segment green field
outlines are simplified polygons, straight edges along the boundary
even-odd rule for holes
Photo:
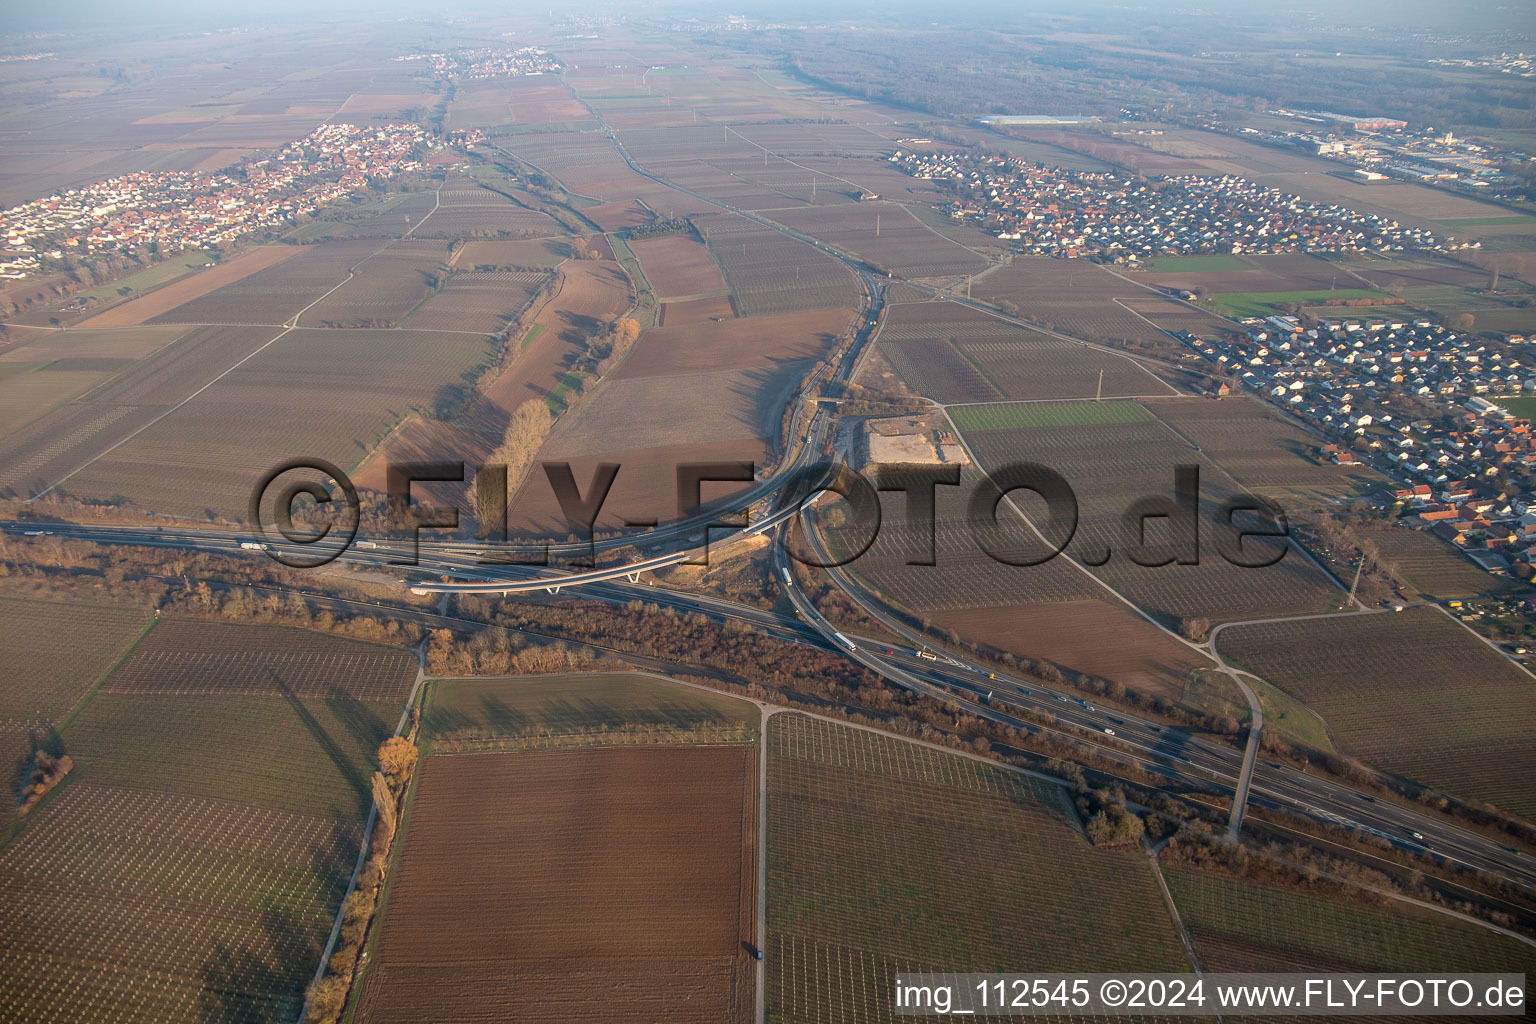
[[[1236,255],[1226,254],[1168,257],[1159,257],[1146,263],[1146,268],[1155,273],[1192,272],[1197,273],[1252,270],[1253,266]]]
[[[605,235],[614,253],[615,257],[634,282],[639,294],[650,293],[654,295],[654,291],[637,256],[625,238],[619,232],[612,232]]]
[[[566,371],[559,374],[558,381],[555,387],[551,389],[545,397],[551,414],[556,416],[573,404],[572,397],[579,398],[586,386],[592,379],[589,375],[578,372]]]
[[[1536,417],[1536,396],[1518,396],[1520,397],[1500,398],[1494,399],[1497,403],[1509,411],[1512,415],[1522,418],[1531,418]]]
[[[744,700],[644,675],[628,673],[440,680],[432,682],[423,716],[425,740],[433,751],[518,750],[611,743],[750,741],[756,736],[758,709]]]
[[[1386,293],[1371,289],[1316,290],[1246,293],[1224,293],[1211,296],[1209,302],[1216,312],[1233,317],[1261,317],[1274,315],[1281,304],[1320,304],[1330,300],[1365,299],[1387,298]],[[1371,316],[1374,311],[1368,308],[1337,307],[1336,312],[1339,316]]]
[[[145,269],[110,282],[77,292],[70,296],[68,303],[73,303],[83,299],[94,299],[104,301],[116,300],[149,290],[202,269],[205,265],[215,262],[214,257],[205,251],[195,249],[175,255]],[[52,310],[61,309],[65,303],[61,303],[48,308]]]
[[[767,1020],[775,1023],[884,1021],[891,1018],[893,975],[902,970],[1012,970],[1025,963],[1033,970],[1189,971],[1190,967],[1143,854],[1095,849],[1083,837],[1062,788],[996,767],[886,736],[792,714],[778,714],[769,723]]]
[[[955,406],[948,410],[951,419],[961,432],[1044,427],[1086,426],[1150,421],[1155,418],[1138,404],[1125,401],[1083,402],[1062,403],[1022,403]]]
[[[1402,972],[1487,972],[1536,973],[1536,949],[1478,926],[1404,904],[1384,908],[1278,889],[1175,866],[1165,869],[1166,880],[1205,969],[1217,972],[1282,971]]]
[[[1532,820],[1536,812],[1536,681],[1456,622],[1432,607],[1413,607],[1403,611],[1228,627],[1221,632],[1217,645],[1228,661],[1256,674],[1321,713],[1343,751],[1360,757],[1371,765],[1459,797],[1491,802],[1505,811]]]
[[[270,696],[212,696],[98,692],[62,734],[66,750],[78,761],[78,777],[93,784],[128,789],[150,789],[235,801],[244,804],[359,821],[369,806],[369,782],[375,748],[391,733],[400,713],[400,703]]]
[[[1316,750],[1334,752],[1334,746],[1319,718],[1298,700],[1250,676],[1244,678],[1259,697],[1264,716],[1266,733],[1277,733]],[[1245,726],[1251,722],[1251,710],[1243,693],[1226,673],[1213,670],[1202,670],[1190,673],[1179,701],[1180,705],[1205,713],[1230,715]]]

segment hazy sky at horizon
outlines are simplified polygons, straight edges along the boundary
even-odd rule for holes
[[[190,29],[279,21],[371,18],[382,22],[409,15],[437,20],[447,17],[545,15],[548,11],[644,15],[658,14],[699,15],[737,13],[762,18],[801,20],[909,21],[915,25],[977,21],[1001,25],[1026,25],[1031,12],[1044,11],[1091,15],[1098,10],[1124,18],[1157,20],[1164,13],[1188,18],[1194,11],[1241,19],[1245,12],[1264,19],[1315,12],[1336,21],[1399,25],[1462,26],[1499,23],[1536,26],[1536,6],[1525,0],[1455,0],[1302,0],[1272,7],[1256,7],[1251,0],[967,0],[937,8],[928,0],[748,0],[691,3],[686,0],[524,0],[510,3],[503,0],[149,0],[131,5],[117,0],[71,0],[23,5],[10,0],[4,32],[106,28],[113,26],[178,25]]]

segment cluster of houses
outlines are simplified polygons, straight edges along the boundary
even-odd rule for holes
[[[0,277],[23,278],[44,270],[46,261],[84,260],[107,251],[153,247],[163,255],[191,248],[218,248],[251,231],[281,227],[378,180],[421,167],[419,149],[426,141],[422,127],[408,124],[361,127],[347,124],[326,124],[269,157],[208,174],[186,171],[136,172],[52,195],[0,212]]]
[[[1508,495],[1506,474],[1536,475],[1536,435],[1529,420],[1510,415],[1498,402],[1503,396],[1536,394],[1536,360],[1512,354],[1533,339],[1512,333],[1500,345],[1423,320],[1379,317],[1324,320],[1307,329],[1294,317],[1246,319],[1247,334],[1216,341],[1183,336],[1201,355],[1226,368],[1242,385],[1278,404],[1337,440],[1321,448],[1321,456],[1345,466],[1368,458],[1404,484],[1394,497],[1414,511],[1416,525],[1429,529],[1463,549],[1480,566],[1495,574],[1509,572],[1512,558],[1530,562],[1536,535],[1536,498],[1518,500]]]
[[[1254,253],[1429,250],[1442,251],[1455,247],[1423,229],[1401,225],[1393,219],[1290,195],[1237,176],[1171,176],[1151,181],[1112,173],[1041,167],[1019,158],[977,156],[961,152],[918,152],[898,150],[889,160],[914,177],[947,182],[954,196],[937,207],[954,219],[976,223],[1023,253],[1060,257],[1085,257],[1131,264],[1145,257],[1218,253]]]
[[[1428,63],[1435,65],[1468,68],[1482,68],[1526,78],[1536,77],[1536,56],[1519,52],[1514,54],[1504,53],[1477,58],[1430,58]]]
[[[546,50],[532,45],[515,49],[477,48],[461,49],[446,53],[411,54],[397,57],[397,61],[425,61],[436,75],[468,80],[498,77],[510,77],[559,73],[563,66]]]

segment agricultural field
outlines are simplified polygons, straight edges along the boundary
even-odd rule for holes
[[[986,520],[972,520],[967,504],[980,476],[973,468],[963,467],[960,486],[935,489],[934,565],[907,563],[927,556],[927,533],[923,524],[908,522],[904,500],[894,493],[883,498],[882,524],[873,544],[846,567],[874,593],[922,615],[933,617],[951,610],[1093,599],[1105,596],[1101,586],[1062,559],[1052,559],[1033,566],[1008,565],[989,556],[979,541]],[[1048,553],[1027,526],[1004,506],[997,517],[1003,543],[1019,551]],[[846,557],[856,552],[866,538],[851,527],[837,525],[828,519],[821,530],[831,552]]]
[[[1293,253],[1264,255],[1226,255],[1160,258],[1150,261],[1146,272],[1136,277],[1162,289],[1204,290],[1210,293],[1259,293],[1313,291],[1329,291],[1336,288],[1357,288],[1370,286],[1351,276],[1349,263],[1307,254]]]
[[[1251,270],[1253,266],[1238,255],[1226,254],[1195,256],[1160,256],[1144,262],[1144,269],[1159,276],[1183,273],[1193,273],[1198,274],[1231,271],[1242,271]]]
[[[172,619],[160,622],[113,675],[106,690],[116,693],[230,695],[280,695],[306,698],[329,697],[368,701],[403,701],[410,690],[418,669],[414,658],[404,650],[286,627]]]
[[[146,610],[115,606],[4,598],[0,600],[0,661],[7,666],[7,682],[0,690],[0,774],[13,794],[18,790],[35,741],[44,738],[133,645],[150,623]],[[0,807],[0,830],[9,829],[17,802],[13,798]],[[55,643],[42,642],[45,637],[57,638]]]
[[[605,232],[616,232],[649,224],[655,219],[648,209],[632,200],[623,202],[605,203],[582,208],[581,215]]]
[[[736,318],[736,311],[728,295],[684,301],[665,302],[661,305],[658,326],[674,326],[728,320]]]
[[[1020,656],[1047,660],[1067,670],[1117,682],[1141,693],[1178,702],[1184,694],[1192,672],[1212,667],[1209,659],[1143,619],[1105,593],[1101,597],[1068,601],[1031,601],[1027,603],[929,611],[926,616],[940,629],[953,630],[968,640]]]
[[[607,136],[600,133],[538,133],[505,136],[497,139],[496,144],[552,179],[573,195],[599,203],[628,203],[638,198],[664,219],[714,208],[708,204],[646,178],[630,169]]]
[[[1174,865],[1164,869],[1166,880],[1205,970],[1216,972],[1316,971],[1321,972],[1502,972],[1530,974],[1536,970],[1536,949],[1483,927],[1402,903],[1381,907],[1277,888]]]
[[[1209,667],[1210,661],[1129,609],[1095,580],[1065,558],[1053,558],[1036,565],[1009,565],[992,558],[981,545],[987,536],[986,520],[971,520],[967,504],[977,477],[974,470],[966,469],[959,487],[937,487],[933,565],[907,563],[926,556],[926,531],[907,522],[903,499],[895,493],[884,498],[882,526],[872,546],[846,567],[867,589],[942,629],[998,650],[1053,662],[1061,667],[1115,681],[1144,693],[1183,702],[1192,672]],[[999,510],[1000,546],[1040,557],[1050,552],[1007,506]],[[841,539],[848,530],[823,530],[833,551],[848,552],[849,541]],[[960,411],[982,413],[1000,409],[1034,411],[1050,406],[971,407]]]
[[[1322,442],[1265,406],[1262,402],[1241,396],[1218,400],[1199,398],[1148,401],[1145,406],[1180,435],[1199,447],[1214,463],[1250,491],[1275,499],[1284,508],[1292,512],[1310,511],[1364,497],[1390,487],[1389,480],[1366,466],[1340,466],[1321,460],[1316,453]]]
[[[1266,317],[1282,312],[1281,307],[1286,305],[1319,306],[1330,300],[1384,300],[1390,298],[1387,294],[1373,289],[1357,288],[1328,289],[1247,293],[1225,293],[1213,294],[1209,301],[1215,311],[1229,317]],[[1346,306],[1337,310],[1339,316],[1359,315]]]
[[[1372,307],[1350,308],[1327,304],[1345,299],[1391,303],[1397,317],[1427,311],[1444,318],[1471,312],[1479,330],[1508,332],[1536,329],[1536,314],[1528,305],[1536,290],[1509,273],[1500,275],[1498,294],[1488,292],[1493,281],[1492,268],[1504,261],[1517,270],[1518,260],[1505,260],[1503,254],[1483,252],[1463,257],[1467,262],[1418,253],[1384,255],[1362,253],[1323,257],[1299,254],[1205,257],[1153,261],[1151,272],[1139,278],[1160,288],[1193,290],[1215,311],[1228,316],[1268,316],[1288,305],[1300,305],[1308,314],[1319,318],[1373,315]]]
[[[300,323],[307,327],[352,328],[386,328],[398,326],[401,320],[435,291],[434,285],[448,257],[448,247],[445,243],[412,239],[397,242],[363,261],[345,284],[303,312]]]
[[[618,370],[617,378],[647,377],[777,365],[787,361],[812,360],[824,357],[839,336],[853,321],[854,311],[847,308],[806,312],[659,327],[646,332],[635,349]]]
[[[1222,507],[1239,492],[1206,456],[1142,409],[1139,415],[1116,416],[1116,421],[1067,426],[1046,425],[1000,429],[961,429],[980,464],[993,469],[1025,458],[1060,473],[1073,490],[1078,506],[1077,528],[1065,552],[1098,567],[1093,573],[1166,626],[1173,627],[1186,617],[1225,620],[1332,610],[1341,597],[1330,579],[1293,549],[1251,539],[1243,545],[1243,561],[1279,557],[1279,561],[1261,569],[1235,565],[1234,539]],[[1136,529],[1122,518],[1139,502],[1150,497],[1172,502],[1176,467],[1186,464],[1200,467],[1200,539],[1197,563],[1144,567],[1133,562],[1130,550],[1140,543]],[[1154,548],[1173,540],[1166,523],[1153,520],[1146,528],[1146,544]],[[1061,406],[1064,415],[1077,415],[1076,402]],[[1035,498],[1025,508],[1038,508]]]
[[[617,442],[628,448],[648,448],[738,438],[766,438],[777,423],[780,401],[808,365],[806,361],[793,361],[775,365],[660,376],[613,378],[604,381],[578,407],[573,418],[563,420],[541,454],[547,458],[565,458],[611,451]],[[699,402],[700,395],[714,396],[710,402]]]
[[[37,493],[78,470],[110,447],[165,413],[169,407],[190,397],[198,388],[275,337],[279,329],[271,327],[182,327],[171,332],[180,335],[175,341],[149,350],[147,354],[135,359],[131,348],[118,357],[111,348],[98,350],[104,359],[131,358],[131,363],[72,402],[57,405],[0,440],[0,493],[28,495]],[[95,331],[80,337],[93,338]]]
[[[1232,332],[1235,326],[1213,314],[1172,299],[1147,294],[1142,296],[1130,296],[1114,300],[1116,304],[1147,321],[1154,327],[1170,335],[1186,331],[1198,337],[1217,338]],[[1136,341],[1134,347],[1145,349],[1182,350],[1182,345],[1172,337],[1160,340],[1142,339]]]
[[[546,213],[519,204],[500,192],[482,186],[469,178],[453,178],[438,193],[439,207],[417,225],[414,235],[419,238],[527,238],[564,234],[560,225]]]
[[[405,324],[414,330],[441,330],[491,334],[502,329],[524,309],[551,275],[542,271],[511,271],[507,272],[463,272],[450,275],[445,285],[435,292],[406,319]]]
[[[1460,550],[1428,532],[1409,529],[1387,529],[1367,533],[1362,538],[1373,559],[1384,566],[1405,585],[1422,595],[1441,601],[1485,597],[1506,597],[1528,593],[1528,587],[1508,577],[1494,576],[1471,563]]]
[[[592,120],[589,111],[574,97],[569,88],[552,77],[544,76],[533,78],[510,76],[468,81],[460,85],[449,105],[446,126],[450,128],[478,127],[489,128],[512,125],[537,124],[573,124]]]
[[[226,695],[114,692],[111,678],[62,732],[64,747],[80,765],[70,780],[127,789],[166,791],[290,812],[360,822],[369,804],[368,784],[376,748],[394,729],[403,709],[402,700],[362,701],[341,694],[320,698],[275,694]]]
[[[274,1022],[297,1020],[304,987],[312,974],[350,874],[360,838],[359,823],[261,808],[226,799],[95,784],[74,779],[29,819],[27,828],[0,851],[0,1012],[9,1020],[43,1020],[65,1024],[189,1024],[211,1020]],[[241,746],[247,751],[280,757],[280,748]]]
[[[882,352],[912,390],[945,404],[1152,395],[1175,395],[1176,391],[1131,359],[1021,328],[981,311],[949,302],[900,304],[887,312],[878,337]]]
[[[97,312],[190,276],[196,275],[211,265],[213,261],[209,253],[199,250],[188,250],[109,280],[71,292],[67,300],[47,302],[41,307],[6,317],[11,324],[28,323],[41,327],[44,323],[74,326],[84,322]],[[8,280],[0,288],[0,298],[9,289],[23,289],[25,279]]]
[[[723,213],[693,216],[694,225],[723,268],[737,309],[743,316],[856,306],[861,293],[856,278],[842,264],[783,234],[734,215]]]
[[[501,441],[510,414],[524,401],[541,397],[558,413],[565,409],[568,395],[572,399],[570,366],[586,349],[588,338],[600,332],[631,307],[633,296],[629,280],[617,263],[606,259],[563,262],[549,296],[523,318],[528,327],[521,335],[516,356],[452,425],[422,413],[409,413],[360,466],[354,479],[359,487],[384,491],[386,466],[390,460],[477,460],[490,454]],[[435,336],[464,339],[470,335],[443,335]]]
[[[337,119],[358,123],[377,121],[386,123],[408,121],[420,116],[438,100],[438,94],[435,90],[417,89],[398,92],[359,91],[348,96],[336,114]]]
[[[720,693],[680,685],[648,675],[625,673],[479,679],[445,679],[433,681],[423,715],[423,735],[430,754],[543,749],[571,746],[746,742],[755,740],[759,716],[755,705]]]
[[[58,719],[78,703],[131,646],[149,625],[149,613],[143,608],[0,597],[0,658],[7,667],[7,683],[0,691],[0,719],[12,725],[42,724]]]
[[[744,944],[752,940],[756,794],[753,745],[738,743],[720,746],[610,747],[525,753],[433,754],[422,762],[378,934],[363,975],[356,1019],[363,1024],[414,1019],[670,1021],[716,1024],[751,1020],[754,966]]]
[[[428,410],[460,382],[464,373],[490,357],[489,339],[479,335],[392,330],[318,331],[292,330],[186,403],[67,480],[70,493],[109,500],[125,498],[139,508],[177,515],[243,519],[255,474],[292,453],[318,456],[346,469],[356,466],[400,420],[418,410]],[[231,422],[242,426],[238,436],[228,433]]]
[[[531,397],[550,397],[574,359],[584,351],[588,340],[630,309],[635,295],[629,278],[615,261],[571,261],[561,266],[555,293],[530,315],[535,324],[524,338],[522,350],[506,371],[486,388],[486,397],[497,407],[509,412]]]
[[[627,529],[626,523],[666,522],[677,518],[677,467],[688,463],[753,462],[760,477],[768,454],[764,442],[755,436],[631,448],[616,447],[631,442],[622,435],[610,437],[603,452],[579,455],[551,454],[547,446],[540,454],[540,460],[568,462],[577,481],[584,487],[602,463],[614,463],[621,466],[595,525],[598,531]],[[545,475],[537,471],[530,473],[511,500],[509,514],[512,531],[559,541],[568,537],[572,530]],[[751,485],[722,482],[702,484],[702,499],[706,504],[727,503],[731,495]],[[578,408],[591,404],[593,396],[587,396]],[[550,443],[559,441],[558,428]],[[689,420],[690,428],[702,420]],[[681,378],[653,378],[674,381]]]
[[[83,331],[30,332],[0,355],[0,438],[63,404],[75,400],[119,372],[168,345],[190,329],[185,327],[125,328]]]
[[[1420,606],[1404,611],[1231,627],[1219,635],[1220,652],[1229,660],[1308,704],[1324,717],[1341,749],[1384,771],[1465,799],[1486,801],[1527,820],[1536,819],[1536,733],[1532,714],[1536,706],[1536,680],[1438,609]]]
[[[62,729],[56,744],[76,761],[75,770],[0,848],[0,979],[6,1019],[95,1022],[293,1021],[356,859],[374,750],[400,717],[402,701],[366,702],[347,697],[247,696],[112,692],[112,679]]]
[[[812,236],[837,249],[854,254],[871,263],[906,278],[947,278],[978,273],[989,265],[986,258],[963,245],[938,233],[918,220],[901,205],[875,202],[844,205],[829,209],[774,210],[771,216],[777,221]]]
[[[948,414],[956,427],[963,432],[1053,427],[1068,427],[1147,422],[1152,418],[1145,407],[1137,403],[1125,401],[1087,403],[1000,403],[959,407]]]
[[[401,237],[418,226],[433,211],[437,198],[433,190],[400,193],[360,205],[322,211],[322,216],[295,229],[285,236],[287,240],[307,244],[321,241],[345,239],[377,239],[381,245],[387,239]]]
[[[1041,257],[1017,257],[1008,264],[994,268],[974,281],[971,291],[972,296],[1049,328],[1094,341],[1164,347],[1170,342],[1164,331],[1114,299],[1141,299],[1151,295],[1137,280],[1124,280],[1106,268],[1083,260],[1059,260]]]
[[[657,296],[663,299],[689,299],[724,293],[727,287],[718,263],[706,247],[693,237],[684,234],[653,239],[634,240],[629,243],[638,258]]]
[[[505,90],[514,122],[518,124],[539,124],[584,122],[591,120],[591,114],[565,83],[547,76],[532,77],[515,77],[506,81]]]
[[[555,180],[569,192],[607,202],[627,203],[636,194],[630,189],[647,180],[629,169],[609,138],[597,133],[541,133],[501,137],[496,144]]]
[[[823,176],[773,154],[726,126],[685,125],[634,128],[623,132],[624,143],[637,162],[646,169],[732,207],[755,210],[801,207],[812,201],[813,188],[821,201],[848,203],[850,184]],[[834,186],[823,194],[823,186]]]
[[[81,321],[77,326],[84,328],[96,328],[136,326],[224,286],[235,283],[292,258],[302,250],[289,246],[263,246],[205,270],[183,277],[143,294],[132,294],[128,300]]]
[[[571,257],[571,245],[568,239],[543,238],[523,240],[471,240],[460,246],[455,255],[453,265],[460,271],[554,270]]]
[[[894,977],[899,971],[950,970],[1004,971],[1024,962],[1039,970],[1188,971],[1190,967],[1145,859],[1139,851],[1103,851],[1087,843],[1062,787],[899,739],[789,713],[769,720],[767,1020],[774,1023],[892,1020]]]
[[[276,325],[284,323],[348,277],[348,270],[381,248],[381,244],[376,238],[322,243],[305,247],[292,258],[204,294],[192,298],[173,309],[149,318],[152,323],[232,324]]]
[[[668,520],[676,518],[676,470],[681,463],[728,460],[754,462],[761,468],[768,453],[769,438],[776,432],[782,404],[808,367],[808,361],[794,360],[777,364],[707,372],[639,377],[610,377],[582,397],[570,416],[562,418],[540,452],[540,460],[570,461],[577,479],[588,480],[597,462],[615,462],[622,466],[599,520],[599,528],[619,528],[624,518]],[[511,502],[517,527],[562,537],[569,532],[543,474],[531,474]],[[741,487],[723,484],[706,486],[705,499],[720,497]],[[717,396],[708,403],[697,401],[703,394]]]

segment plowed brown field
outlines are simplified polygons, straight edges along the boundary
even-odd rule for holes
[[[746,1022],[751,1013],[753,964],[743,944],[751,939],[755,793],[750,745],[724,747],[602,748],[544,753],[439,755],[425,761],[375,956],[365,976],[358,1021],[465,1021]]]
[[[631,246],[640,260],[646,276],[662,298],[683,298],[725,291],[727,286],[717,261],[704,245],[690,236],[677,235],[661,238],[632,242]]]

